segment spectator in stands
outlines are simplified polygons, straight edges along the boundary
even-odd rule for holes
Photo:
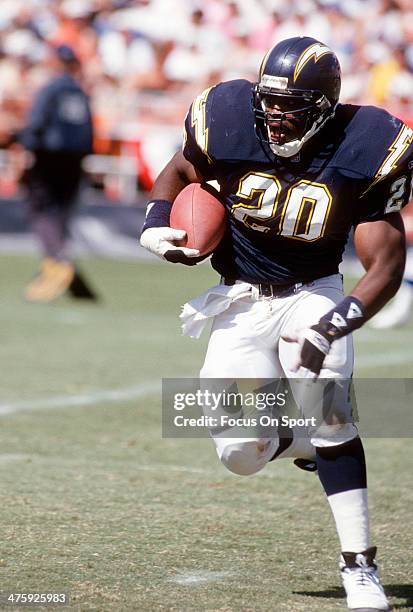
[[[151,156],[152,174],[158,174],[164,153],[169,158],[180,139],[180,127],[184,114],[192,99],[201,89],[221,80],[236,76],[248,78],[257,71],[260,53],[281,39],[302,34],[311,34],[334,48],[339,56],[343,71],[343,101],[358,104],[372,103],[387,108],[408,122],[412,114],[411,78],[413,71],[413,0],[352,0],[348,2],[333,0],[198,0],[62,0],[2,0],[0,16],[0,34],[3,53],[0,57],[0,139],[9,125],[14,129],[21,120],[28,100],[32,99],[33,86],[37,87],[45,75],[41,57],[48,44],[65,44],[72,47],[82,62],[85,81],[96,117],[96,143],[121,142],[126,133],[130,142],[131,134],[143,151],[158,149],[159,162]],[[157,127],[164,133],[168,130],[162,152],[157,141]],[[394,107],[395,95],[401,100],[400,110]]]
[[[31,222],[33,230],[40,240],[45,257],[39,273],[26,288],[25,295],[26,299],[33,302],[48,302],[57,298],[69,289],[74,297],[95,298],[94,293],[76,270],[67,249],[68,224],[72,214],[82,175],[82,158],[91,151],[93,131],[89,101],[80,84],[80,62],[72,49],[64,44],[54,49],[49,60],[55,67],[56,74],[36,95],[29,116],[27,126],[18,134],[18,141],[32,154],[33,162],[24,175]]]
[[[383,106],[391,95],[391,87],[394,80],[398,75],[410,73],[410,69],[407,62],[405,45],[400,45],[394,49],[388,58],[384,61],[379,63],[372,68],[370,81],[367,94],[371,99],[374,104]]]

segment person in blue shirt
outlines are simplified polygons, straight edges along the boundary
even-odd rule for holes
[[[40,90],[35,97],[25,126],[18,135],[17,139],[32,155],[33,163],[25,172],[23,180],[26,190],[31,225],[41,244],[44,256],[40,272],[29,284],[25,291],[25,299],[35,302],[48,302],[55,299],[68,290],[75,297],[94,299],[96,296],[84,278],[76,269],[67,248],[68,226],[73,213],[82,177],[82,160],[93,149],[93,133],[92,118],[89,100],[80,82],[81,64],[73,49],[65,44],[51,49],[51,59],[54,64],[56,73]]]

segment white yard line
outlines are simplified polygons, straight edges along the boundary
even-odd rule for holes
[[[242,480],[244,477],[235,474],[225,469],[217,460],[216,468],[207,469],[203,468],[198,468],[182,465],[160,464],[141,464],[136,467],[137,471],[158,472],[175,472],[200,475],[214,479],[235,479]],[[253,475],[254,478],[260,477],[269,478],[279,478],[278,472],[270,467],[274,464],[269,464],[262,470]],[[290,458],[284,458],[279,461],[294,461]],[[277,461],[273,463],[276,465]]]
[[[3,453],[5,454],[0,454],[0,463],[7,463],[17,461],[26,461],[31,459],[31,455],[29,454],[15,453]]]
[[[46,409],[57,409],[71,407],[77,407],[102,403],[114,403],[136,399],[152,395],[162,390],[159,382],[152,381],[138,385],[117,389],[101,390],[93,392],[76,395],[70,395],[54,396],[46,398],[32,399],[14,402],[0,404],[0,416],[22,412]]]
[[[169,579],[168,582],[173,582],[181,585],[190,586],[195,586],[207,583],[220,581],[229,577],[235,576],[233,572],[225,571],[218,572],[208,571],[197,571],[191,572],[178,574],[172,578]]]
[[[155,463],[153,464],[140,464],[135,467],[136,471],[163,473],[178,472],[178,473],[199,475],[213,479],[239,479],[242,478],[228,471],[218,464],[216,469],[212,469],[199,468],[182,465],[160,464]],[[0,453],[0,464],[19,461],[33,460],[37,457],[36,453],[31,454],[15,453]],[[258,477],[277,478],[276,471],[271,471],[271,466],[267,466],[268,468],[261,471],[254,475],[255,478]]]
[[[216,471],[199,468],[195,468],[187,466],[178,465],[160,464],[141,464],[136,468],[140,471],[161,472],[163,471],[168,472],[168,471],[206,475],[216,475]]]

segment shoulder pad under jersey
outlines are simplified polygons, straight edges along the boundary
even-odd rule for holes
[[[183,152],[186,158],[197,166],[211,165],[218,162],[245,161],[267,162],[268,159],[257,138],[254,128],[254,115],[252,107],[252,83],[246,80],[240,79],[221,83],[202,92],[193,102],[185,120],[185,130]]]
[[[383,109],[372,106],[339,105],[336,114],[336,121],[343,126],[344,137],[343,144],[338,150],[334,160],[335,165],[348,169],[358,175],[367,179],[371,186],[391,173],[393,174],[413,156],[413,130],[400,120]]]

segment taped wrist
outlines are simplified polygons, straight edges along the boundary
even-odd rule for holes
[[[336,306],[320,319],[319,323],[313,327],[327,339],[331,342],[339,338],[343,337],[362,326],[366,320],[365,310],[363,304],[356,298],[350,295],[345,298]]]
[[[170,214],[172,207],[172,202],[165,200],[159,200],[155,199],[148,202],[146,209],[146,215],[144,224],[142,228],[141,235],[146,229],[154,227],[170,227]]]

